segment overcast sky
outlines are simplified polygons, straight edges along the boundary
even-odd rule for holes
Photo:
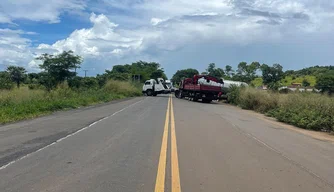
[[[286,69],[298,69],[315,65],[333,65],[334,55],[334,0],[328,0],[47,0],[0,0],[0,70],[4,69],[9,65],[17,65],[26,67],[30,71],[38,71],[38,64],[33,58],[43,53],[56,53],[65,50],[71,50],[84,57],[83,69],[88,69],[91,76],[102,72],[106,69],[111,69],[113,65],[129,63],[139,60],[160,62],[170,78],[176,70],[191,67],[204,71],[208,63],[214,62],[219,67],[223,67],[228,64],[234,67],[241,61],[251,62],[256,61],[269,64],[280,63]]]

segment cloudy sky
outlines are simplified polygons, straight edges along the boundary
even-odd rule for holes
[[[314,65],[333,65],[334,55],[334,0],[328,0],[47,0],[0,0],[0,70],[4,69],[9,65],[17,65],[26,67],[30,71],[38,71],[38,63],[33,58],[43,53],[56,53],[65,50],[71,50],[84,57],[83,69],[87,69],[90,75],[101,73],[106,69],[111,69],[113,65],[129,63],[139,60],[160,62],[170,78],[177,69],[192,67],[204,71],[208,63],[214,62],[219,67],[223,67],[228,64],[236,67],[240,61],[250,62],[255,61],[268,64],[279,63],[286,69],[297,69]]]

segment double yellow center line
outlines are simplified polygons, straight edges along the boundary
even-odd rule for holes
[[[178,155],[177,150],[177,146],[175,128],[175,123],[173,105],[172,98],[170,95],[168,102],[164,129],[160,154],[158,168],[157,176],[156,179],[155,192],[164,192],[165,190],[165,179],[166,171],[167,149],[168,140],[169,124],[169,118],[170,120],[171,126],[170,124],[171,130],[171,191],[174,192],[181,192],[180,180],[179,171]]]

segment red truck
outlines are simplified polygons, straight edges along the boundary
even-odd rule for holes
[[[179,89],[175,91],[175,96],[178,98],[183,98],[187,97],[190,100],[197,101],[200,99],[205,103],[209,103],[213,100],[219,100],[222,94],[222,89],[223,81],[218,80],[217,78],[205,75],[196,75],[192,78],[187,78],[181,81],[179,85]],[[203,81],[207,81],[205,82],[203,84]],[[198,81],[200,80],[201,82]]]

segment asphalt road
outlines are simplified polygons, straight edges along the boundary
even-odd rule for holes
[[[138,191],[149,192],[171,191],[176,192],[192,192],[205,191],[209,192],[240,191],[250,192],[273,191],[300,192],[334,191],[334,146],[332,142],[319,140],[284,127],[272,121],[264,119],[253,113],[230,106],[217,104],[205,104],[172,98],[168,96],[143,97],[120,101],[104,105],[63,112],[29,121],[25,121],[0,127],[0,192],[7,192],[46,192],[75,191],[132,192]]]

